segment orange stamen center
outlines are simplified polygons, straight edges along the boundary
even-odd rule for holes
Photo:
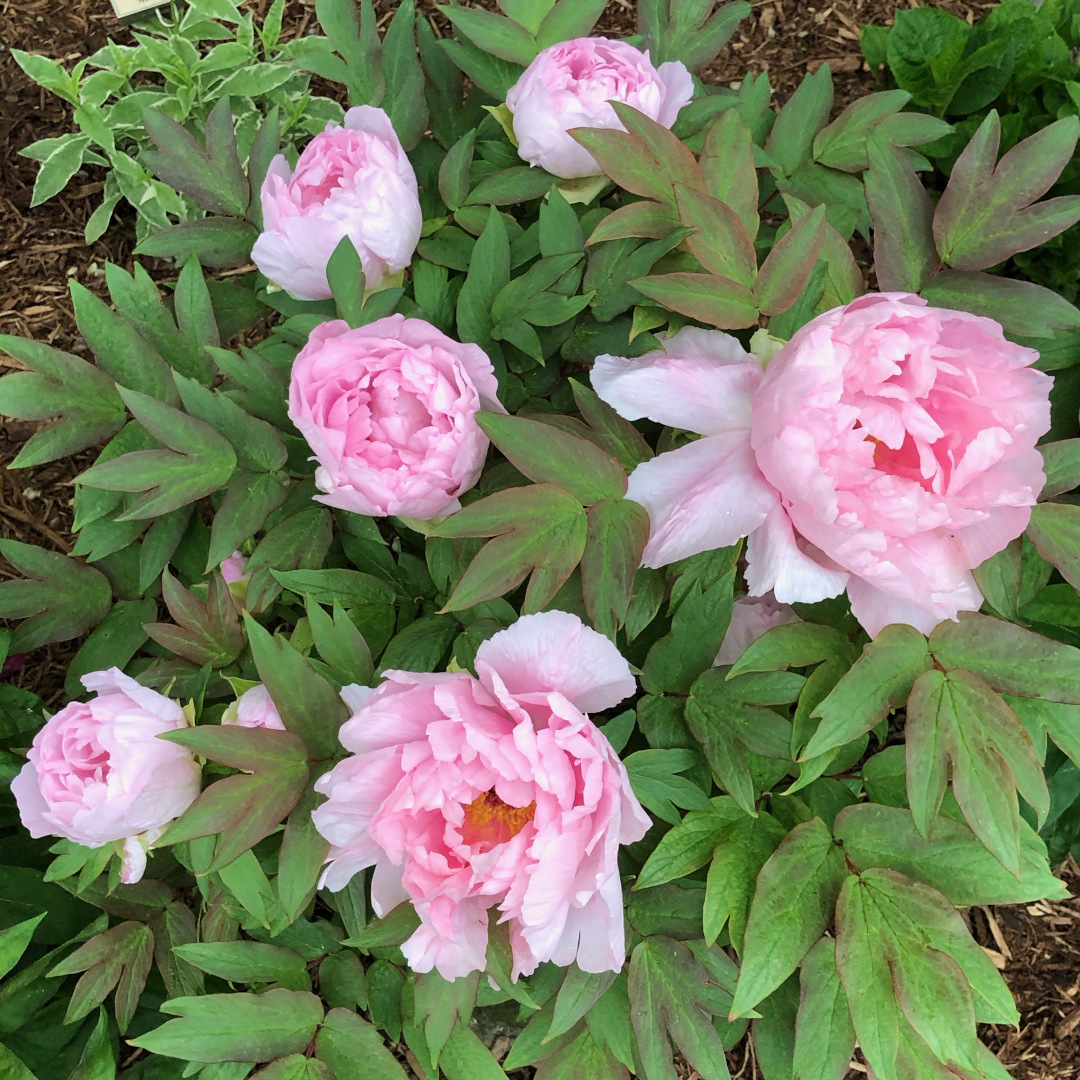
[[[483,793],[466,806],[461,836],[466,844],[487,843],[494,845],[506,842],[516,835],[533,818],[536,806],[535,801],[524,807],[514,807],[507,804],[492,789]]]

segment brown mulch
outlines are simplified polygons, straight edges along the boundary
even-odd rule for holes
[[[35,209],[29,207],[37,166],[15,152],[34,140],[71,131],[70,108],[31,83],[9,56],[11,47],[41,53],[70,65],[103,45],[109,35],[120,37],[108,0],[0,0],[0,177],[0,332],[35,338],[65,350],[87,354],[72,317],[66,279],[73,278],[95,291],[103,291],[102,266],[109,260],[129,267],[134,238],[130,217],[89,248],[83,242],[83,225],[101,196],[102,176],[91,168],[60,196]],[[973,927],[1017,996],[1023,1019],[1019,1032],[990,1029],[985,1038],[1018,1080],[1078,1080],[1080,1076],[1080,900],[994,909],[973,913]],[[806,73],[828,61],[835,76],[837,109],[875,86],[857,45],[860,25],[890,22],[895,4],[889,0],[768,0],[760,3],[705,77],[721,85],[737,82],[746,71],[767,72],[779,101],[785,100]],[[72,479],[86,463],[65,461],[27,470],[6,469],[35,426],[0,417],[0,536],[61,550],[70,550]],[[64,668],[74,649],[65,643],[35,652],[14,680],[55,702],[61,698]],[[611,0],[597,31],[614,36],[634,33],[636,4],[631,0]],[[971,20],[994,4],[981,0],[949,0],[936,5]],[[314,0],[290,0],[286,26],[313,22]],[[731,1064],[747,1080],[759,1075],[753,1063],[736,1054]],[[1073,889],[1080,888],[1080,872],[1071,860],[1063,872]],[[421,0],[421,6],[438,25],[433,0]],[[377,8],[387,16],[397,0],[377,0]],[[0,355],[0,374],[18,365]],[[899,6],[924,6],[917,0],[900,0]],[[259,0],[251,6],[264,11],[270,0]],[[7,576],[0,560],[0,578]]]

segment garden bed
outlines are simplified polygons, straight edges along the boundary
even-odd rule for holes
[[[65,280],[72,277],[100,295],[105,295],[102,267],[107,260],[128,267],[135,241],[133,221],[129,216],[89,247],[83,242],[83,227],[104,186],[92,166],[63,194],[32,210],[29,206],[37,165],[14,153],[30,142],[70,130],[69,108],[31,83],[10,57],[11,48],[43,53],[68,65],[101,47],[109,36],[122,40],[107,0],[75,0],[63,6],[52,0],[0,0],[0,143],[9,150],[0,162],[0,332],[29,337],[80,355],[89,355],[72,316]],[[1080,1076],[1080,900],[971,911],[973,932],[1003,973],[1018,1002],[1023,1019],[1019,1033],[1001,1029],[989,1034],[986,1041],[1018,1080],[1070,1080]],[[858,29],[868,22],[889,23],[894,5],[880,0],[820,0],[817,8],[792,0],[761,3],[705,77],[725,86],[748,71],[767,71],[780,101],[786,99],[805,75],[827,61],[836,75],[835,112],[876,85],[859,51]],[[38,425],[3,418],[0,422],[0,536],[64,552],[72,550],[72,480],[93,460],[93,451],[36,468],[14,471],[5,468]],[[65,668],[79,643],[49,645],[31,654],[12,682],[41,694],[53,708],[62,702]],[[612,0],[597,30],[617,36],[631,32],[635,5],[629,0]],[[314,0],[288,3],[285,34],[301,32],[314,18]],[[993,4],[956,2],[936,5],[969,19]],[[737,1050],[731,1055],[732,1075],[757,1077],[754,1062]],[[1063,873],[1071,888],[1080,888],[1080,873],[1070,860]],[[376,8],[389,19],[395,0],[378,0]],[[269,0],[259,0],[250,6],[264,13]],[[0,375],[10,365],[0,356]],[[0,576],[9,576],[1,561]]]

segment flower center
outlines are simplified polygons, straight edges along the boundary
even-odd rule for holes
[[[533,819],[536,806],[535,801],[524,807],[514,807],[507,804],[492,789],[483,793],[466,806],[461,832],[465,844],[487,843],[494,845],[506,842],[512,838]]]

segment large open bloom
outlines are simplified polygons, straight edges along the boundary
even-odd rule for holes
[[[83,676],[83,685],[98,695],[87,703],[71,702],[52,717],[35,737],[26,764],[10,785],[23,823],[33,837],[56,835],[93,848],[124,839],[122,881],[133,884],[143,876],[147,850],[169,822],[183,814],[200,793],[201,770],[189,749],[155,737],[160,733],[185,727],[188,721],[179,705],[112,668]]]
[[[503,412],[496,395],[498,387],[490,360],[479,346],[456,342],[425,321],[398,314],[353,330],[341,319],[318,325],[293,363],[288,414],[307,441],[319,463],[315,482],[324,494],[316,499],[331,506],[371,516],[400,515],[424,520],[458,510],[458,496],[477,482],[490,443],[474,418],[481,408]]]
[[[377,288],[385,276],[398,273],[409,265],[420,237],[422,216],[415,173],[384,110],[362,105],[347,112],[343,126],[330,124],[306,146],[293,171],[282,154],[273,159],[261,190],[264,231],[255,242],[251,259],[270,280],[300,300],[330,299],[326,266],[338,243],[348,235],[358,253],[368,290]]]
[[[625,129],[609,102],[613,100],[628,104],[669,129],[682,108],[692,99],[694,90],[691,74],[681,62],[668,62],[655,69],[647,51],[641,52],[623,41],[586,37],[558,43],[541,51],[507,95],[507,106],[513,115],[513,128],[522,158],[565,179],[599,175],[602,171],[593,157],[566,132],[579,127]]]
[[[635,679],[614,645],[569,613],[549,612],[524,617],[482,645],[476,656],[477,679],[467,673],[421,674],[391,670],[376,691],[351,688],[354,716],[340,728],[340,741],[352,754],[317,782],[316,788],[330,798],[312,814],[317,829],[332,844],[322,884],[339,891],[356,872],[373,865],[372,904],[379,915],[411,899],[422,922],[402,948],[411,968],[452,979],[485,968],[490,907],[509,925],[515,973],[529,974],[544,960],[565,966],[576,960],[584,971],[619,970],[625,959],[622,892],[617,863],[618,846],[642,838],[650,824],[630,788],[626,771],[611,745],[586,714],[611,707],[635,691]]]
[[[869,294],[811,320],[770,362],[767,370],[730,335],[693,329],[668,338],[664,349],[636,360],[600,356],[592,378],[598,393],[628,419],[649,418],[705,437],[637,467],[626,496],[645,505],[653,523],[645,564],[658,566],[747,537],[747,585],[753,597],[772,592],[779,603],[814,602],[847,590],[853,612],[872,636],[890,622],[910,623],[925,632],[963,610],[977,610],[983,600],[970,571],[1022,533],[1045,479],[1036,442],[1049,428],[1051,378],[1031,367],[1038,353],[1007,341],[998,323],[969,313],[928,307],[923,299],[909,294]]]

